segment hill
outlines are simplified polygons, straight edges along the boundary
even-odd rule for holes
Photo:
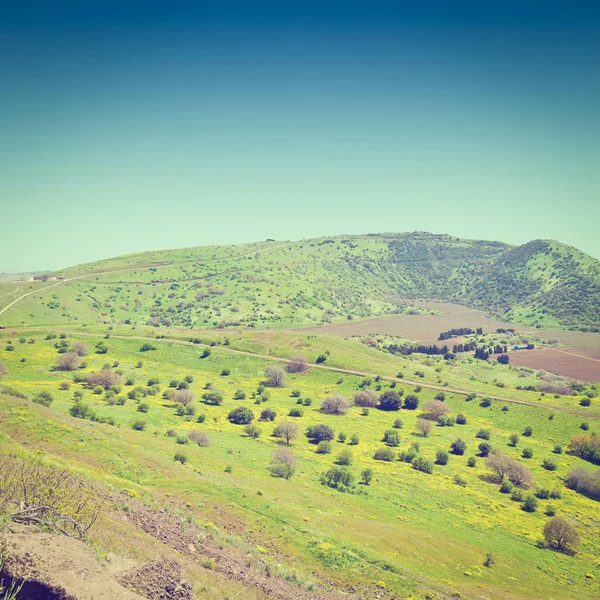
[[[303,326],[332,322],[339,322],[419,309],[411,305],[411,300],[424,299],[451,301],[482,310],[500,318],[524,325],[600,331],[600,261],[559,242],[538,240],[516,248],[499,242],[458,239],[447,235],[412,233],[337,237],[285,242],[271,241],[233,246],[203,247],[135,254],[70,268],[59,273],[69,280],[43,292],[47,284],[7,283],[0,285],[0,300],[4,305],[24,291],[34,292],[3,313],[1,322],[11,325],[81,322],[208,328],[249,327],[257,328]]]

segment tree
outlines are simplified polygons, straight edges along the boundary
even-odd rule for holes
[[[383,441],[389,446],[399,446],[400,442],[400,435],[396,430],[391,429],[384,432]]]
[[[497,452],[495,452],[488,455],[486,461],[486,465],[496,473],[499,479],[507,478],[514,485],[525,488],[532,487],[534,482],[533,477],[530,470],[519,462],[510,457]]]
[[[404,401],[403,408],[409,410],[416,410],[418,407],[419,403],[419,399],[416,395],[412,394],[410,394],[406,396]]]
[[[270,365],[265,370],[266,384],[270,387],[275,387],[280,388],[285,387],[286,378],[286,374],[284,369],[280,367],[275,365]]]
[[[453,442],[451,444],[451,450],[452,454],[459,455],[463,455],[466,450],[466,444],[462,439],[458,438]]]
[[[487,442],[483,442],[478,445],[478,447],[480,452],[480,456],[484,457],[488,456],[491,450],[491,446],[492,445]]]
[[[564,518],[556,516],[547,521],[544,527],[544,538],[550,547],[562,552],[574,553],[580,542],[580,536],[574,525]]]
[[[82,362],[81,357],[75,352],[67,352],[60,355],[57,362],[56,369],[62,371],[73,371],[77,370],[80,366]]]
[[[354,479],[352,473],[343,467],[333,467],[326,472],[326,473],[322,475],[321,480],[322,484],[338,489],[344,489],[352,486]]]
[[[184,407],[187,406],[193,402],[196,396],[191,392],[187,390],[172,390],[168,392],[167,397],[171,400],[177,404],[183,405]]]
[[[512,447],[516,447],[518,443],[519,439],[519,436],[516,434],[514,433],[510,435],[509,439],[509,443]]]
[[[199,447],[206,447],[210,446],[210,441],[208,436],[206,432],[202,431],[191,431],[188,435],[188,437],[191,441],[196,443]]]
[[[339,394],[335,394],[330,396],[329,396],[322,402],[321,407],[321,412],[326,414],[337,415],[343,415],[347,413],[351,405],[349,400],[343,396]]]
[[[418,418],[416,425],[416,430],[424,437],[428,436],[432,428],[431,422],[421,418]]]
[[[388,390],[381,394],[379,401],[379,409],[387,411],[395,411],[400,409],[402,402],[400,395],[394,390]]]
[[[325,440],[331,441],[335,438],[335,434],[331,427],[325,424],[319,424],[317,425],[313,425],[308,427],[306,431],[306,437],[312,440],[316,443]]]
[[[293,475],[297,467],[297,459],[289,449],[284,447],[279,447],[273,452],[269,469],[273,476],[283,478],[287,480]]]
[[[447,415],[450,411],[450,407],[444,402],[437,400],[429,400],[424,406],[425,413],[423,414],[423,418],[431,420],[436,421],[441,417]]]
[[[249,424],[254,418],[254,413],[248,408],[243,406],[239,406],[230,411],[227,418],[231,423],[243,425]]]
[[[288,373],[302,373],[308,370],[308,363],[307,359],[302,356],[297,355],[293,357],[287,365],[286,369]]]
[[[212,390],[205,392],[202,396],[206,403],[212,405],[216,405],[218,406],[222,404],[223,400],[223,393],[217,390]]]
[[[375,460],[379,460],[388,462],[392,462],[396,459],[396,455],[393,449],[388,447],[381,448],[377,448],[375,452],[373,457]]]
[[[277,414],[273,409],[268,408],[263,410],[262,411],[259,420],[262,421],[272,421],[276,418]]]
[[[89,374],[87,378],[87,382],[90,387],[94,387],[100,385],[106,389],[108,389],[113,386],[121,385],[121,378],[118,374],[114,372],[109,369],[104,369],[98,372],[93,372]]]
[[[299,429],[297,423],[289,421],[283,421],[275,427],[273,432],[273,436],[284,439],[287,445],[289,445],[293,439],[294,440],[298,437]]]
[[[413,468],[422,472],[430,474],[433,473],[434,466],[432,461],[425,458],[421,456],[417,456],[413,459],[412,464]]]
[[[71,350],[79,355],[77,356],[84,357],[88,355],[88,350],[86,346],[81,342],[80,343],[79,341],[74,343]]]
[[[261,432],[260,428],[256,425],[252,423],[250,423],[245,426],[244,430],[247,436],[253,438],[259,438],[261,434]]]
[[[347,448],[345,448],[337,455],[336,464],[347,466],[352,464],[353,460],[353,456],[351,451]]]
[[[436,464],[442,465],[446,465],[448,462],[449,457],[449,453],[447,451],[439,449],[436,453]]]
[[[361,480],[364,485],[369,485],[372,480],[373,476],[373,470],[369,468],[362,470],[361,476]]]
[[[378,394],[374,391],[369,389],[364,389],[354,393],[353,399],[356,406],[373,408],[377,406],[379,402]]]

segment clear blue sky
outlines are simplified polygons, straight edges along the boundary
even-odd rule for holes
[[[422,230],[518,243],[537,238],[556,238],[600,258],[600,9],[597,2],[513,1],[286,2],[64,2],[4,3],[0,24],[0,271],[53,269],[110,256],[149,249],[351,233]]]

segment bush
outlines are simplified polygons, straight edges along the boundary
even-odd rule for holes
[[[144,352],[153,351],[157,350],[157,347],[152,344],[148,343],[144,343],[140,348],[139,352]]]
[[[379,403],[378,407],[382,410],[387,411],[395,411],[399,410],[402,404],[402,401],[399,393],[394,390],[386,390],[379,398]]]
[[[551,459],[544,459],[542,463],[543,468],[549,471],[555,471],[557,468],[557,462]]]
[[[419,418],[417,421],[416,425],[416,429],[423,437],[427,437],[431,431],[432,427],[431,423],[425,419]]]
[[[453,442],[451,444],[451,450],[452,454],[459,455],[464,455],[464,454],[466,450],[466,444],[462,439],[458,438]]]
[[[321,483],[335,489],[346,490],[352,487],[354,480],[352,473],[344,467],[333,467],[321,476]]]
[[[531,437],[533,433],[533,430],[531,426],[527,426],[524,430],[522,434],[523,436],[527,437]]]
[[[354,393],[353,398],[355,405],[361,407],[376,408],[379,402],[379,398],[376,392],[372,390],[368,389],[364,389]]]
[[[418,450],[415,450],[417,449],[410,447],[406,452],[402,453],[400,457],[398,458],[407,463],[412,463],[415,458],[418,454]]]
[[[413,459],[412,464],[413,468],[419,471],[430,474],[434,472],[433,471],[434,465],[432,461],[420,456],[417,456]]]
[[[235,400],[244,400],[246,397],[246,395],[244,391],[240,389],[237,389],[233,396],[234,401]]]
[[[51,393],[47,391],[43,391],[34,396],[33,401],[38,404],[48,407],[51,405],[54,399]]]
[[[306,431],[306,437],[312,440],[317,443],[321,441],[332,441],[335,437],[334,431],[328,425],[322,424],[317,425],[309,426]]]
[[[148,404],[146,403],[140,403],[137,408],[137,411],[143,413],[148,413],[150,408]]]
[[[199,446],[202,447],[207,447],[211,444],[208,436],[206,432],[202,431],[192,431],[188,433],[188,438]]]
[[[416,395],[412,394],[410,394],[405,397],[403,405],[403,408],[409,410],[415,410],[418,408],[419,404],[419,399]]]
[[[280,388],[285,387],[286,379],[286,373],[284,369],[276,365],[271,365],[266,368],[265,371],[266,382],[268,386]]]
[[[527,495],[529,496],[526,496],[524,500],[523,499],[522,509],[527,512],[535,512],[536,509],[538,505],[538,501],[535,496],[531,495]]]
[[[395,419],[394,424],[393,422],[393,427],[397,429],[401,429],[403,426],[403,421],[400,419]]]
[[[261,434],[261,431],[259,427],[254,424],[250,423],[252,424],[247,424],[244,429],[245,432],[248,437],[253,438],[259,438]]]
[[[467,485],[467,479],[457,474],[454,477],[454,483],[462,487],[466,487]]]
[[[187,461],[188,460],[186,455],[182,452],[177,452],[174,456],[174,461],[179,462],[184,465]]]
[[[441,417],[447,415],[450,411],[449,406],[444,402],[437,400],[429,400],[424,406],[425,412],[422,417],[433,421],[437,421]]]
[[[384,432],[383,441],[389,446],[399,446],[400,442],[400,436],[398,432],[392,429]]]
[[[231,423],[244,425],[250,423],[254,419],[254,415],[250,409],[243,406],[239,406],[230,411],[227,418]]]
[[[467,462],[467,466],[472,468],[476,467],[476,462],[477,462],[475,457],[470,457]]]
[[[307,359],[301,356],[294,356],[287,365],[286,369],[288,373],[300,373],[305,372],[308,368],[308,363]]]
[[[362,470],[361,477],[361,482],[365,485],[369,485],[372,480],[373,476],[373,470],[369,468]]]
[[[352,445],[358,445],[359,443],[359,437],[357,434],[353,434],[351,437],[349,444]]]
[[[288,421],[283,421],[278,424],[274,430],[272,435],[279,438],[283,438],[286,442],[286,444],[290,444],[292,440],[296,439],[298,435],[299,429],[298,425],[296,423]]]
[[[223,369],[221,372],[221,376],[229,376],[230,374],[230,369]]]
[[[524,448],[522,452],[522,457],[528,459],[532,458],[533,456],[533,450],[530,448]]]
[[[346,434],[344,432],[340,432],[338,435],[338,442],[343,443],[345,443],[347,438]]]
[[[121,385],[121,377],[116,373],[108,369],[104,369],[97,372],[91,372],[87,377],[86,381],[90,387],[101,386],[107,390],[116,385]]]
[[[274,410],[268,408],[263,410],[262,410],[259,421],[272,421],[276,418],[277,414]]]
[[[478,446],[480,456],[484,457],[488,456],[491,450],[491,444],[490,444],[486,442],[481,442]]]
[[[513,447],[516,447],[518,443],[519,437],[517,434],[514,433],[510,435],[509,441],[509,445]]]
[[[508,480],[509,479],[504,478],[501,483],[500,488],[500,492],[504,494],[507,494],[512,492],[514,488],[513,484]]]
[[[342,415],[347,414],[350,407],[350,403],[348,399],[341,395],[335,394],[336,395],[329,396],[322,402],[320,411],[326,414],[337,415]]]
[[[184,445],[188,443],[188,437],[187,437],[183,435],[180,435],[176,437],[176,443],[182,445]]]
[[[321,454],[330,454],[331,452],[331,442],[327,440],[323,440],[318,443],[316,453]]]
[[[95,414],[93,410],[87,405],[81,402],[77,402],[73,404],[69,410],[69,413],[72,417],[93,420]]]
[[[449,457],[449,453],[447,451],[443,450],[438,450],[436,453],[436,464],[442,465],[446,465],[448,462]]]
[[[460,425],[468,424],[467,423],[467,417],[463,414],[461,413],[457,415],[456,419],[456,423]]]
[[[480,439],[489,440],[491,436],[491,434],[490,430],[486,429],[481,429],[477,432],[476,437]]]
[[[522,502],[524,497],[524,495],[523,490],[519,489],[520,488],[515,488],[512,493],[511,496],[511,500],[517,502]]]
[[[68,353],[61,354],[58,359],[56,370],[65,371],[73,371],[77,370],[80,366],[82,362],[80,355],[75,352],[66,352]]]
[[[293,475],[297,467],[297,459],[288,448],[280,447],[273,452],[269,469],[273,476],[288,479]]]
[[[288,416],[293,417],[302,417],[304,413],[302,409],[300,408],[291,408],[289,411]]]
[[[589,471],[583,468],[577,468],[569,471],[567,478],[567,484],[570,488],[595,500],[600,500],[600,470],[596,470],[595,472]]]
[[[144,431],[146,427],[146,422],[142,420],[135,420],[132,424],[132,429],[139,431]]]
[[[375,460],[379,460],[389,462],[395,461],[395,453],[392,449],[388,447],[378,448],[375,452],[373,457]]]
[[[222,404],[223,400],[223,393],[217,390],[211,390],[204,393],[202,397],[205,401],[206,404],[214,405],[218,406]]]
[[[337,455],[336,462],[337,464],[346,466],[351,465],[353,461],[353,457],[352,452],[348,449],[344,449]]]

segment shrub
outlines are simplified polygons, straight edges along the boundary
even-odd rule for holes
[[[379,460],[389,462],[395,461],[395,453],[392,449],[388,447],[378,448],[375,452],[373,457],[375,460]]]
[[[335,489],[345,490],[352,487],[354,480],[352,473],[344,467],[333,467],[321,476],[321,483]]]
[[[146,422],[142,420],[135,420],[132,424],[132,429],[139,431],[144,431],[146,427]]]
[[[263,410],[262,410],[259,421],[272,421],[276,418],[277,414],[274,410],[268,408]]]
[[[478,446],[480,456],[484,457],[488,456],[491,450],[491,444],[490,444],[486,442],[481,442]]]
[[[436,464],[442,465],[446,465],[448,462],[449,457],[449,453],[447,451],[443,450],[438,450],[436,453]]]
[[[451,444],[451,450],[452,454],[459,455],[464,455],[464,454],[466,450],[466,444],[462,439],[458,438],[453,442]]]
[[[527,512],[535,512],[538,505],[538,501],[536,497],[532,495],[528,495],[523,499],[522,509]]]
[[[280,388],[285,387],[286,379],[286,374],[284,369],[276,365],[271,365],[266,368],[265,371],[266,382],[268,386]]]
[[[434,472],[433,471],[434,465],[432,461],[420,456],[417,456],[413,459],[412,464],[413,468],[419,471],[430,474]]]
[[[513,447],[516,447],[518,443],[519,439],[519,436],[516,434],[514,433],[510,435],[509,441],[509,445]]]
[[[308,368],[308,363],[307,359],[302,356],[294,356],[286,366],[287,373],[300,373],[305,372]]]
[[[524,497],[524,495],[523,490],[519,489],[520,488],[515,488],[512,493],[511,496],[511,500],[517,502],[522,502]]]
[[[507,478],[515,485],[522,487],[531,487],[533,484],[533,477],[529,469],[517,461],[507,456],[497,452],[490,455],[486,461],[486,465],[495,472],[501,478]]]
[[[317,444],[317,448],[316,452],[319,454],[330,454],[331,452],[331,442],[327,440],[322,440]]]
[[[38,404],[48,407],[51,405],[54,399],[51,393],[47,391],[43,391],[34,396],[33,401]]]
[[[367,408],[363,408],[361,412],[361,415],[364,416],[368,416],[369,414],[369,409]]]
[[[231,423],[244,425],[250,423],[254,419],[254,415],[250,409],[243,406],[239,406],[230,411],[227,418]]]
[[[567,484],[570,488],[591,498],[596,500],[600,500],[600,470],[593,472],[580,467],[569,471],[567,478]]]
[[[144,352],[153,351],[157,350],[157,347],[152,344],[148,343],[144,343],[140,348],[139,352]]]
[[[88,355],[88,350],[86,346],[81,342],[78,342],[80,341],[74,343],[71,350],[80,356],[80,357],[84,357]]]
[[[344,449],[337,455],[336,462],[339,465],[343,465],[347,466],[352,464],[353,460],[353,456],[351,451],[348,448]]]
[[[208,358],[211,354],[211,351],[207,348],[205,348],[201,354],[200,357],[202,359]]]
[[[485,440],[489,440],[491,436],[491,434],[490,430],[485,429],[481,429],[477,432],[476,437]]]
[[[237,389],[233,396],[233,399],[238,400],[244,400],[246,397],[246,395],[244,391],[240,389]]]
[[[223,400],[223,393],[217,390],[211,390],[204,393],[202,397],[205,401],[206,404],[214,405],[218,406],[222,404]]]
[[[500,488],[500,492],[504,494],[507,494],[512,492],[514,488],[513,484],[508,480],[509,479],[504,478],[501,483]]]
[[[87,405],[81,402],[77,402],[73,404],[69,410],[69,413],[72,417],[92,420],[95,415],[94,411]]]
[[[545,540],[549,547],[553,548],[559,551],[571,554],[575,552],[580,543],[580,536],[573,524],[561,517],[553,517],[545,524],[543,532]]]
[[[183,435],[178,435],[176,438],[176,443],[182,445],[184,445],[188,443],[188,437],[187,437]]]
[[[393,427],[397,429],[401,429],[403,426],[403,421],[400,419],[395,419],[394,424],[393,422]]]
[[[116,373],[108,369],[104,369],[97,372],[91,372],[87,377],[87,382],[90,387],[101,386],[106,390],[116,385],[121,385],[121,377]]]
[[[146,403],[140,403],[137,408],[137,411],[143,413],[148,413],[150,408],[148,404]]]
[[[475,457],[470,457],[467,462],[467,466],[472,468],[476,467],[476,462],[477,462]]]
[[[304,413],[302,409],[300,408],[291,408],[289,411],[288,416],[293,417],[302,417]]]
[[[312,440],[317,443],[324,440],[329,441],[334,439],[335,437],[334,431],[328,425],[322,424],[317,425],[309,426],[306,431],[306,437]]]
[[[358,445],[359,443],[359,437],[357,434],[353,434],[351,437],[349,444],[352,445]]]
[[[467,417],[463,414],[461,413],[457,415],[456,419],[456,423],[460,425],[468,424],[467,423]]]
[[[383,441],[389,446],[399,446],[400,442],[400,436],[398,432],[392,429],[384,432]]]
[[[442,427],[450,426],[454,426],[455,424],[455,420],[453,417],[449,416],[443,417],[445,416],[442,416],[438,418],[438,425]]]
[[[247,436],[251,438],[259,438],[261,434],[261,430],[260,429],[257,425],[250,423],[245,426],[244,430]]]
[[[533,430],[531,426],[527,426],[524,430],[522,434],[523,436],[527,437],[531,437],[533,433]]]
[[[202,431],[192,431],[188,433],[188,438],[199,446],[202,447],[207,447],[211,444],[208,436],[206,432]]]
[[[269,468],[270,471],[273,476],[288,479],[293,475],[297,467],[297,459],[289,449],[284,447],[275,448],[271,458],[271,464]]]
[[[186,455],[182,452],[177,452],[174,456],[174,461],[179,462],[184,465],[187,461],[188,460]]]
[[[230,369],[223,369],[221,372],[221,376],[229,376],[230,374]]]
[[[191,392],[187,390],[170,390],[167,394],[167,398],[177,404],[179,404],[185,407],[195,400],[195,395]]]
[[[589,407],[591,404],[591,399],[586,397],[586,398],[581,399],[579,403],[581,407]]]
[[[376,408],[379,402],[379,398],[376,392],[372,390],[368,389],[364,389],[354,393],[353,398],[355,405],[361,407]]]
[[[342,415],[347,414],[350,407],[350,403],[348,399],[341,395],[335,394],[336,395],[329,396],[322,402],[320,411],[326,414],[337,415]]]
[[[555,471],[557,468],[557,462],[551,459],[544,459],[542,463],[543,468],[549,471]]]
[[[387,411],[394,411],[399,410],[402,404],[401,396],[394,390],[386,390],[379,398],[379,403],[378,407],[382,410]]]
[[[67,381],[62,381],[59,385],[59,389],[65,391],[70,389],[71,387],[71,382]]]
[[[419,399],[416,395],[412,394],[410,394],[405,397],[403,405],[403,408],[409,410],[415,410],[418,408],[419,404]]]
[[[407,451],[402,454],[401,459],[402,460],[407,463],[412,463],[414,459],[418,454],[418,451],[414,448],[410,447]]]
[[[346,434],[344,432],[340,432],[338,435],[338,441],[341,443],[345,443],[347,438]]]
[[[454,483],[462,487],[466,487],[467,486],[467,482],[466,478],[465,478],[460,475],[456,474],[453,479]]]
[[[283,438],[288,446],[292,441],[298,437],[299,428],[297,424],[293,422],[289,421],[283,421],[278,424],[274,430],[272,435],[279,438]]]
[[[524,448],[522,452],[522,457],[528,459],[532,458],[533,456],[533,450],[530,448]]]

